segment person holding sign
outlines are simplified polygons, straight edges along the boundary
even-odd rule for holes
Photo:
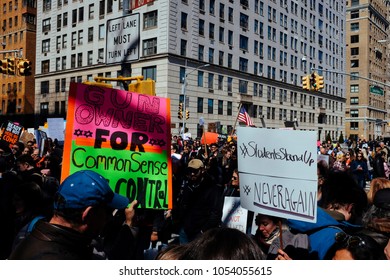
[[[219,227],[220,225],[222,215],[223,195],[223,189],[217,185],[213,177],[206,172],[204,163],[198,159],[192,159],[189,163],[187,169],[187,177],[182,186],[179,200],[181,229],[179,233],[180,243],[184,244],[191,241],[204,232],[212,228]]]
[[[126,209],[125,211],[130,212],[127,216],[132,217],[131,212],[133,213],[136,201],[131,204],[128,209],[129,202],[128,198],[117,194],[112,191],[106,179],[94,171],[85,170],[74,173],[66,178],[62,183],[56,196],[54,208],[54,214],[50,222],[38,221],[34,229],[29,236],[27,236],[11,254],[9,259],[23,259],[48,260],[46,259],[70,260],[93,259],[93,254],[91,244],[92,239],[96,237],[101,232],[112,216],[113,209]]]

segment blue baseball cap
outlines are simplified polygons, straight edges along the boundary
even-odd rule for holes
[[[127,207],[129,203],[129,199],[121,195],[114,193],[110,187],[107,180],[99,174],[90,170],[82,170],[74,173],[69,176],[63,181],[59,187],[56,200],[54,204],[54,209],[58,210],[63,209],[79,209],[100,204],[105,204],[110,207],[116,209],[123,209]]]

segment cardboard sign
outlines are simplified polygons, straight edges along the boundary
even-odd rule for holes
[[[248,210],[247,210],[242,207],[241,206],[239,197],[225,197],[224,202],[223,209],[222,222],[226,227],[233,228],[237,229],[245,233],[246,233],[247,224]]]
[[[172,188],[170,146],[170,99],[133,93],[122,90],[113,89],[81,84],[71,83],[69,96],[67,122],[65,137],[62,179],[79,170],[93,170],[106,178],[114,192],[127,196],[132,201],[137,199],[141,208],[160,209],[168,209],[172,207]]]
[[[64,129],[65,131],[64,119],[62,118],[49,118],[47,119],[48,125],[48,137],[52,138],[52,140],[56,139],[61,142],[64,141]]]
[[[23,126],[21,126],[10,121],[8,121],[6,125],[2,128],[1,140],[2,140],[10,144],[11,145],[13,145],[18,142],[23,129]]]
[[[316,223],[317,193],[317,164],[316,131],[284,130],[273,130],[261,128],[238,127],[238,169],[240,173],[240,185],[241,203],[243,207],[253,212]]]

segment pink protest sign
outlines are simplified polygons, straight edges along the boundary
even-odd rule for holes
[[[79,170],[94,170],[109,180],[110,187],[117,193],[127,196],[131,201],[137,199],[141,208],[168,209],[172,207],[172,186],[170,154],[170,106],[169,99],[155,96],[151,96],[114,89],[75,83],[71,83],[70,88],[65,136],[62,181],[69,175]]]

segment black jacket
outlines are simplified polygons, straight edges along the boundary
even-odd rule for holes
[[[91,243],[91,239],[76,231],[68,228],[42,221],[39,221],[34,229],[16,248],[11,254],[9,258],[11,260],[88,260],[93,259]]]
[[[184,229],[189,239],[192,240],[202,232],[204,232],[209,229],[220,226],[222,214],[223,196],[223,188],[217,185],[211,176],[206,173],[200,184],[196,187],[185,184],[183,191],[183,199],[181,202],[180,212]]]

